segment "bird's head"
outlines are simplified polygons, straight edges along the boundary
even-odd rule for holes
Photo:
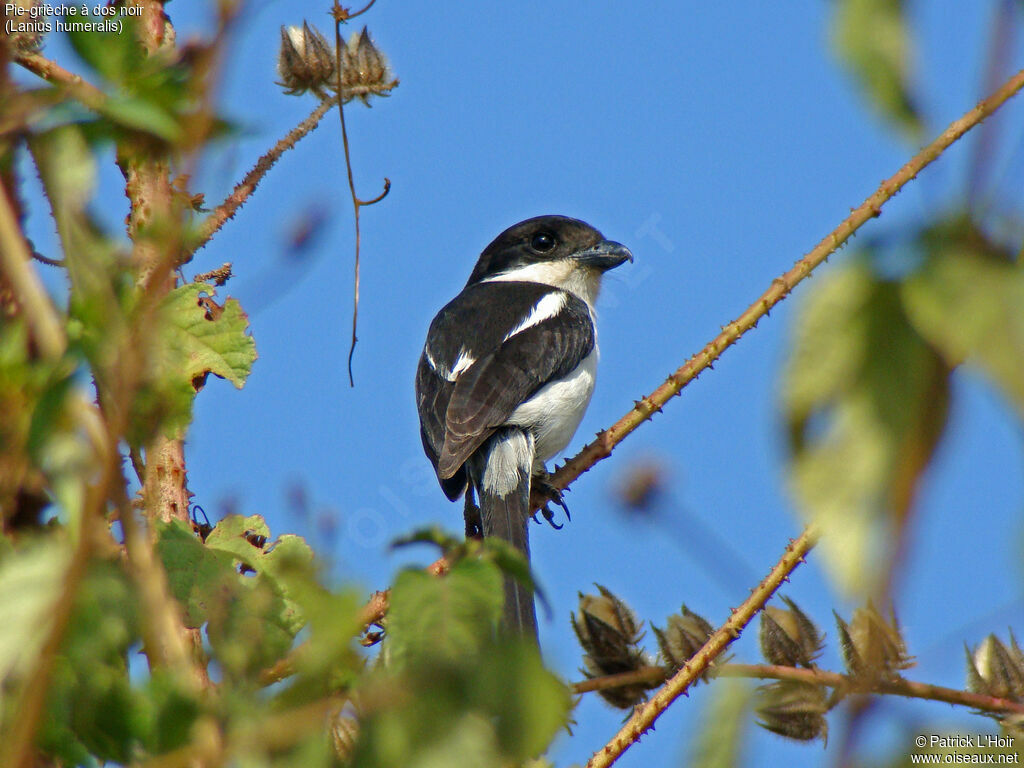
[[[543,283],[573,292],[591,305],[596,298],[601,276],[608,270],[633,259],[631,252],[620,243],[604,239],[600,232],[584,222],[564,216],[548,215],[528,219],[513,226],[503,232],[483,250],[466,285],[488,281],[518,281]]]

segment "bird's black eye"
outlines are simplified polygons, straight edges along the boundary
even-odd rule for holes
[[[556,239],[554,235],[548,232],[540,232],[533,236],[530,244],[532,249],[538,252],[543,253],[553,250],[556,244]]]

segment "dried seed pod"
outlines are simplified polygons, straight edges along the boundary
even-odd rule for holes
[[[658,642],[662,658],[668,671],[673,673],[681,668],[700,650],[713,633],[713,626],[703,618],[683,605],[680,614],[674,614],[668,617],[666,629],[662,630],[657,627],[652,627]],[[706,680],[707,671],[701,678]]]
[[[356,97],[368,107],[370,95],[385,96],[399,83],[391,73],[385,56],[372,41],[365,26],[360,32],[352,35],[342,50],[342,87],[345,103]]]
[[[967,685],[972,691],[995,697],[1024,702],[1024,655],[1011,634],[1011,647],[1007,648],[994,634],[990,634],[973,652],[967,650]]]
[[[793,601],[787,598],[781,598],[789,606],[788,610],[769,606],[762,612],[759,637],[762,653],[770,663],[790,667],[803,666],[809,668],[814,666],[813,662],[821,652],[823,645],[823,636],[816,626]]]
[[[597,585],[600,596],[580,594],[578,614],[572,614],[572,625],[585,652],[583,672],[588,678],[592,678],[638,670],[649,665],[649,660],[638,644],[642,636],[641,625],[630,608],[625,603],[604,587]],[[628,708],[643,700],[648,684],[637,684],[598,691],[600,695],[612,705],[623,709]]]
[[[758,724],[771,731],[785,737],[802,741],[809,741],[819,738],[827,742],[827,722],[824,716],[828,709],[825,687],[809,683],[794,681],[779,681],[759,689],[760,701],[755,708],[760,718]]]
[[[849,625],[835,612],[841,653],[847,670],[852,676],[869,681],[882,678],[891,679],[898,677],[900,671],[913,666],[912,657],[908,654],[895,615],[890,613],[890,620],[886,621],[870,602],[866,606],[856,610]]]
[[[280,84],[290,96],[312,91],[324,99],[326,89],[330,87],[335,78],[335,53],[322,34],[315,28],[311,27],[304,21],[302,27],[293,26],[281,28],[281,43],[278,62],[278,72],[281,78]]]

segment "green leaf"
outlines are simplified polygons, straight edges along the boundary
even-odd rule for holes
[[[516,638],[500,643],[488,652],[474,678],[479,683],[474,692],[479,698],[475,705],[481,710],[492,714],[499,744],[504,754],[518,761],[539,755],[565,725],[571,706],[569,691],[561,681],[544,667],[537,647],[530,642]]]
[[[929,255],[921,269],[905,283],[903,294],[908,314],[916,329],[940,351],[949,365],[955,366],[964,361],[981,369],[998,387],[1024,419],[1024,262],[1012,262],[1010,254],[985,241],[981,232],[944,229],[931,238]]]
[[[454,660],[477,654],[486,639],[492,635],[501,613],[504,597],[501,573],[493,564],[480,559],[467,559],[457,562],[445,576],[437,577],[420,570],[410,569],[401,572],[392,586],[388,616],[389,650],[395,663],[400,667],[404,664],[416,665],[427,660],[443,658]]]
[[[101,31],[94,29],[74,29],[71,22],[95,22],[103,19],[82,15],[66,16],[68,42],[80,58],[107,81],[114,84],[123,84],[144,66],[146,58],[145,53],[133,29],[135,21],[132,17],[121,17],[124,27],[121,33],[114,31]]]
[[[911,43],[903,0],[839,0],[835,4],[832,33],[834,44],[840,57],[858,81],[876,109],[887,119],[906,131],[911,139],[919,139],[924,127],[910,87],[910,69]]]
[[[113,136],[120,141],[134,138],[131,133],[138,132],[174,144],[180,143],[185,136],[187,121],[195,107],[193,81],[200,76],[166,50],[147,52],[139,42],[135,29],[138,17],[119,15],[114,21],[122,25],[121,32],[92,30],[68,31],[68,39],[77,54],[109,84],[108,93],[97,109],[103,118],[92,130],[97,135]],[[78,16],[64,21],[102,21],[88,16]]]
[[[91,199],[96,186],[97,166],[89,145],[77,126],[67,125],[33,135],[30,141],[30,146],[52,204],[59,226],[61,217],[68,212],[80,212]]]
[[[82,750],[102,761],[130,762],[152,730],[152,708],[142,687],[134,687],[129,677],[127,659],[130,648],[139,642],[139,614],[134,588],[120,559],[93,560],[77,586],[75,603],[59,653],[55,658],[41,740],[48,750],[69,760]]]
[[[310,574],[312,567],[312,552],[299,536],[284,536],[268,546],[266,539],[269,531],[262,518],[231,515],[216,526],[204,544],[192,533],[187,524],[177,521],[159,526],[157,550],[166,569],[172,593],[182,604],[189,626],[198,627],[205,622],[215,657],[227,675],[254,683],[258,672],[279,660],[291,647],[295,636],[305,623],[305,618],[290,592],[296,572]],[[240,573],[235,563],[242,563],[254,572]]]
[[[216,291],[212,286],[190,282],[171,291],[163,302],[163,309],[167,322],[164,329],[164,345],[167,356],[165,364],[191,381],[203,378],[209,373],[230,380],[238,389],[242,388],[256,358],[255,341],[247,334],[248,319],[237,300],[228,298],[222,308],[211,301]]]
[[[171,435],[181,435],[191,420],[193,397],[204,385],[209,373],[228,380],[241,389],[256,358],[255,342],[247,332],[249,320],[236,300],[229,298],[222,307],[213,301],[214,289],[206,284],[191,283],[176,288],[165,297],[161,305],[161,323],[155,349],[151,353],[151,370],[147,385],[140,391],[137,404],[140,440],[144,440],[148,430],[159,424]]]
[[[165,569],[171,593],[182,606],[186,626],[193,628],[201,627],[208,619],[211,613],[222,600],[225,590],[229,593],[236,590],[239,576],[234,566],[234,558],[228,553],[209,548],[195,535],[187,523],[177,520],[166,523],[159,523],[157,529],[156,552]]]
[[[47,536],[19,550],[5,550],[0,557],[0,605],[4,605],[4,622],[0,637],[0,680],[17,680],[31,668],[47,635],[52,617],[52,610],[60,596],[70,556],[68,544],[57,536]]]
[[[494,642],[492,633],[481,637],[481,653],[459,659],[436,657],[431,661],[407,667],[400,678],[377,680],[378,691],[390,691],[392,703],[371,713],[361,721],[360,734],[352,764],[360,768],[407,768],[414,766],[472,765],[481,768],[515,765],[544,751],[565,725],[572,702],[567,688],[543,666],[536,646],[517,638]]]
[[[125,127],[146,132],[164,140],[173,143],[181,140],[183,133],[182,127],[172,114],[158,104],[142,98],[131,96],[112,97],[105,100],[102,106],[102,114],[119,124]]]
[[[797,322],[797,334],[784,376],[782,391],[791,444],[790,484],[802,514],[822,527],[826,563],[841,587],[853,595],[869,595],[887,571],[897,533],[903,524],[919,480],[944,429],[948,409],[950,368],[910,324],[902,306],[900,285],[879,279],[864,260],[828,274],[803,308]]]
[[[446,532],[438,525],[416,529],[407,535],[399,537],[392,542],[391,546],[396,549],[422,543],[433,544],[444,554],[463,545],[463,540]]]

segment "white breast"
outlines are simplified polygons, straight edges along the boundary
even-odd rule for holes
[[[529,428],[535,437],[536,459],[546,461],[564,450],[573,436],[589,403],[594,387],[598,357],[597,345],[566,378],[547,384],[513,411],[506,423]]]

